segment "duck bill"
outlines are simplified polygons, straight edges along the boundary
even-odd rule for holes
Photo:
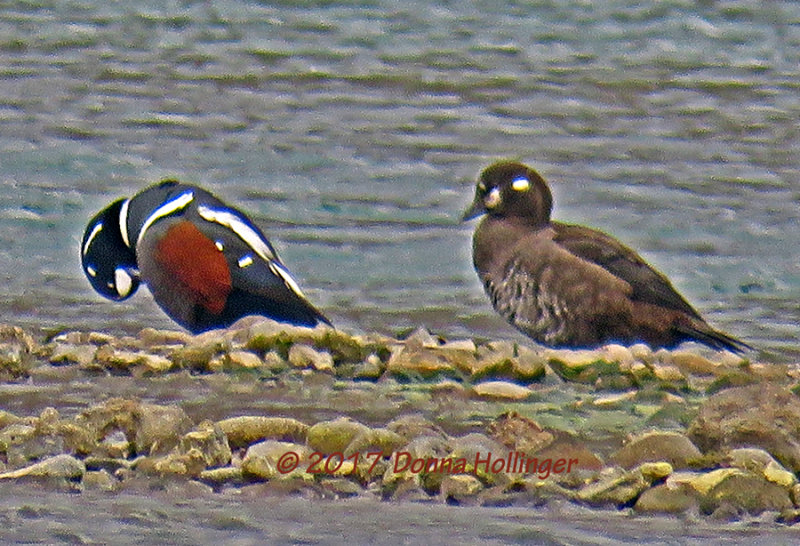
[[[475,200],[463,214],[461,221],[468,221],[473,219],[486,213],[487,211],[483,200],[475,198]]]

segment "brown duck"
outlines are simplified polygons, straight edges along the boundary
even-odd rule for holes
[[[523,164],[515,162],[498,162],[483,170],[477,184],[474,201],[462,218],[468,220],[487,214],[475,230],[473,241],[473,263],[495,310],[516,328],[542,344],[558,347],[593,347],[612,342],[628,345],[643,341],[652,347],[671,348],[685,341],[697,341],[715,349],[726,349],[737,353],[752,347],[726,334],[713,329],[674,288],[665,276],[652,268],[635,252],[608,235],[590,228],[551,221],[552,197],[548,186],[537,172]]]

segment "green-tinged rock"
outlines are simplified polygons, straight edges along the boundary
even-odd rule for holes
[[[440,496],[447,502],[462,503],[477,496],[484,488],[482,482],[475,476],[471,474],[455,474],[445,476],[442,481],[440,487]]]
[[[312,452],[308,447],[298,444],[268,440],[250,445],[241,463],[242,475],[247,479],[257,479],[261,480],[298,478],[307,479],[312,479],[314,475],[305,473],[310,465],[309,458]]]
[[[35,434],[36,430],[34,426],[20,422],[12,424],[4,428],[0,432],[0,451],[4,452],[7,463],[13,467],[24,465],[32,458],[39,458],[44,454],[41,449],[36,449],[32,452],[30,444],[37,441]],[[48,454],[53,454],[61,451],[61,446],[58,446]]]
[[[267,352],[273,350],[277,351],[281,356],[286,357],[291,346],[296,343],[303,343],[312,345],[323,329],[328,327],[323,325],[319,326],[319,330],[276,322],[269,319],[262,319],[250,325],[246,330],[246,339],[245,344],[246,348],[254,351]]]
[[[516,412],[508,412],[501,415],[488,425],[487,432],[491,438],[499,442],[511,450],[525,453],[531,455],[548,446],[555,440],[553,434],[543,429],[539,424],[532,420],[522,416]]]
[[[788,489],[768,481],[761,476],[749,473],[740,472],[729,475],[714,486],[701,500],[700,507],[704,513],[709,514],[723,506],[728,506],[738,511],[753,515],[757,515],[765,511],[779,511],[793,508]]]
[[[147,347],[152,347],[176,345],[185,345],[191,342],[192,338],[191,334],[185,332],[174,330],[159,330],[147,327],[141,330],[138,335],[139,340]]]
[[[0,430],[12,424],[20,422],[21,418],[11,413],[4,410],[0,410]]]
[[[527,347],[519,345],[515,345],[515,355],[511,360],[512,365],[511,374],[511,378],[523,382],[530,382],[542,379],[546,373],[546,359],[540,354]]]
[[[473,433],[451,439],[452,450],[447,457],[455,460],[464,459],[467,463],[467,470],[473,473],[485,483],[495,485],[508,483],[511,479],[509,475],[518,472],[519,468],[510,468],[510,463],[513,458],[509,458],[509,450],[503,445],[486,435],[479,433]]]
[[[619,356],[613,351],[607,355],[601,348],[600,350],[546,350],[543,355],[551,369],[564,380],[574,382],[593,385],[597,384],[600,379],[607,376],[621,377],[627,371],[621,368],[621,363],[615,359]]]
[[[325,421],[317,423],[308,429],[306,439],[307,444],[311,449],[326,454],[337,453],[344,453],[352,441],[359,435],[365,434],[369,431],[369,427],[348,418],[343,417],[332,421]]]
[[[204,470],[198,475],[198,479],[205,483],[214,486],[220,486],[228,484],[239,484],[243,482],[244,476],[242,469],[239,467],[233,467],[229,466],[225,467],[215,468]]]
[[[40,460],[51,456],[65,453],[83,455],[88,454],[94,447],[95,443],[90,432],[86,429],[72,422],[61,419],[59,413],[53,408],[45,408],[38,418],[19,421],[6,427],[0,431],[0,449],[4,454],[5,461],[12,467],[17,467],[25,465],[32,461]]]
[[[7,380],[12,380],[27,376],[34,363],[34,354],[38,348],[32,337],[21,328],[5,324],[0,324],[0,379]]]
[[[362,493],[363,491],[362,487],[355,482],[345,478],[324,478],[320,480],[320,486],[324,492],[331,494],[336,498],[347,498],[356,496]]]
[[[496,341],[493,346],[485,345],[477,348],[471,353],[472,357],[459,360],[457,363],[458,368],[469,375],[473,381],[489,377],[508,377],[512,372],[514,365],[515,345],[511,342],[506,342],[502,344]]]
[[[381,377],[385,369],[385,365],[377,355],[373,353],[367,356],[363,362],[356,364],[353,371],[353,378],[357,379],[376,380]]]
[[[234,350],[226,354],[223,360],[224,360],[223,369],[230,370],[237,370],[241,369],[248,370],[257,369],[264,366],[264,361],[256,354],[250,351],[240,350]]]
[[[702,356],[692,352],[684,351],[673,351],[670,356],[673,364],[685,374],[712,376],[717,374],[721,368],[720,364],[712,361]]]
[[[100,470],[98,471],[87,471],[83,477],[82,483],[84,491],[104,491],[106,492],[113,491],[118,487],[119,482],[105,470]]]
[[[69,480],[78,480],[82,478],[86,470],[83,462],[69,455],[61,454],[46,459],[32,465],[8,472],[0,473],[0,479],[15,479],[31,477],[38,478],[63,478]]]
[[[405,444],[406,440],[400,434],[384,428],[373,429],[369,428],[355,436],[344,451],[344,456],[348,457],[357,452],[366,453],[373,453],[380,452],[386,454],[387,456]]]
[[[180,454],[186,454],[193,450],[197,450],[201,455],[204,464],[204,468],[211,467],[217,467],[226,465],[230,462],[232,454],[225,434],[221,428],[210,421],[203,421],[193,430],[185,434],[180,440],[176,448],[176,452]]]
[[[533,391],[526,387],[506,381],[486,381],[473,386],[472,391],[474,394],[482,398],[498,399],[513,400],[517,401],[526,399],[532,395]]]
[[[664,461],[679,469],[688,468],[692,462],[701,458],[702,454],[686,435],[675,432],[664,432],[656,431],[647,433],[633,439],[611,456],[610,461],[623,467],[629,469],[645,462],[651,462]]]
[[[393,452],[382,481],[382,488],[385,494],[392,492],[406,482],[405,487],[410,487],[412,483],[417,487],[422,487],[427,493],[432,494],[438,492],[441,481],[446,473],[443,469],[443,461],[450,459],[446,464],[452,465],[458,463],[448,456],[451,447],[445,439],[434,436],[422,436],[412,440],[400,449]]]
[[[691,472],[680,472],[672,474],[667,481],[668,485],[675,486],[684,484],[689,486],[702,495],[707,495],[710,490],[729,477],[733,475],[742,475],[743,471],[733,468],[722,468],[703,473]]]
[[[648,462],[640,464],[637,468],[644,478],[652,482],[665,478],[673,473],[673,466],[667,462]]]
[[[91,431],[98,442],[118,431],[122,432],[134,453],[165,454],[175,446],[183,435],[191,429],[192,423],[184,411],[176,406],[163,406],[152,404],[145,404],[135,400],[114,398],[92,407],[81,413],[76,420],[77,423]]]
[[[203,453],[198,449],[194,448],[184,451],[175,450],[168,454],[163,456],[148,456],[140,458],[133,467],[136,471],[154,475],[165,476],[196,477],[205,469],[205,461]]]
[[[626,405],[636,399],[638,391],[634,390],[595,397],[592,401],[593,405],[599,408],[608,409],[617,409]]]
[[[781,465],[768,453],[762,449],[750,448],[740,448],[731,450],[727,455],[727,458],[731,467],[749,471],[764,476],[767,480],[787,488],[794,486],[798,481],[794,473],[790,472]]]
[[[682,387],[686,385],[687,380],[685,376],[678,367],[670,364],[665,364],[658,362],[654,362],[652,365],[652,370],[655,377],[662,382],[671,383]]]
[[[646,490],[640,495],[635,504],[634,508],[637,512],[657,514],[678,514],[686,512],[693,509],[699,505],[699,496],[693,489],[685,487],[671,487],[665,484],[660,484]]]
[[[273,373],[279,373],[288,370],[290,366],[287,360],[286,360],[276,351],[269,351],[264,354],[263,361],[264,370],[265,369]]]
[[[294,344],[289,349],[287,358],[289,363],[296,368],[311,368],[320,371],[332,371],[334,366],[333,358],[329,352],[319,351],[308,345],[302,344]]]
[[[759,384],[758,378],[752,374],[744,371],[736,370],[729,371],[720,373],[712,383],[706,388],[706,394],[712,395],[721,391],[735,387],[741,387]]]
[[[387,429],[398,434],[408,442],[416,438],[427,436],[434,436],[444,440],[448,438],[447,434],[437,425],[433,423],[421,414],[408,414],[396,418],[385,425]]]
[[[93,363],[98,349],[95,345],[87,344],[83,345],[57,344],[54,348],[49,360],[51,364],[57,365],[72,364],[76,364],[82,366],[87,366]],[[2,366],[7,368],[7,363]]]
[[[299,442],[305,442],[309,426],[293,418],[257,416],[241,416],[218,421],[217,424],[227,437],[230,446],[235,449],[245,447],[262,440],[268,439]]]
[[[377,350],[380,344],[375,341],[366,337],[353,336],[342,331],[331,328],[320,329],[319,334],[316,339],[315,346],[320,349],[322,349],[331,355],[336,363],[357,363],[361,362],[370,354]]]
[[[214,357],[230,349],[230,341],[226,336],[224,330],[212,330],[193,337],[186,345],[179,347],[172,352],[169,358],[177,367],[201,371],[208,371],[210,363]]]
[[[612,505],[618,507],[626,505],[633,501],[650,486],[650,481],[638,471],[627,471],[617,468],[611,468],[601,473],[598,480],[583,487],[577,493],[576,498],[591,505],[598,506]]]
[[[387,372],[399,378],[419,378],[428,379],[442,376],[451,377],[457,375],[455,366],[446,355],[432,348],[403,345],[393,346],[386,368]]]
[[[116,349],[110,345],[105,345],[97,349],[95,357],[96,363],[104,368],[130,372],[141,372],[153,374],[158,374],[168,372],[173,366],[173,362],[164,356],[142,352]]]

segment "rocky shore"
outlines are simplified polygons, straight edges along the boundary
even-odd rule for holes
[[[185,487],[186,494],[239,492],[254,495],[292,495],[329,499],[349,497],[491,506],[541,506],[558,501],[643,514],[693,514],[725,521],[758,518],[790,525],[800,520],[800,399],[795,395],[800,377],[798,366],[756,363],[727,353],[714,353],[693,347],[672,351],[610,345],[594,351],[546,350],[509,341],[446,340],[421,329],[399,339],[373,334],[353,335],[322,326],[314,329],[287,327],[265,319],[248,318],[225,330],[193,336],[181,332],[144,329],[136,336],[118,337],[98,332],[65,332],[41,341],[16,326],[0,326],[0,377],[4,387],[45,385],[57,394],[60,385],[136,380],[137,396],[117,396],[113,391],[82,402],[55,394],[51,404],[32,414],[0,410],[0,478],[71,491],[120,491],[132,488]],[[198,399],[200,387],[213,394]]]

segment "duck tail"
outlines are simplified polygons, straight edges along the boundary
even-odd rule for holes
[[[679,333],[685,336],[686,340],[693,340],[699,342],[717,350],[727,350],[737,354],[741,354],[745,352],[755,350],[752,346],[723,332],[715,330],[704,322],[697,321],[693,321],[689,324],[679,324],[676,328]]]

